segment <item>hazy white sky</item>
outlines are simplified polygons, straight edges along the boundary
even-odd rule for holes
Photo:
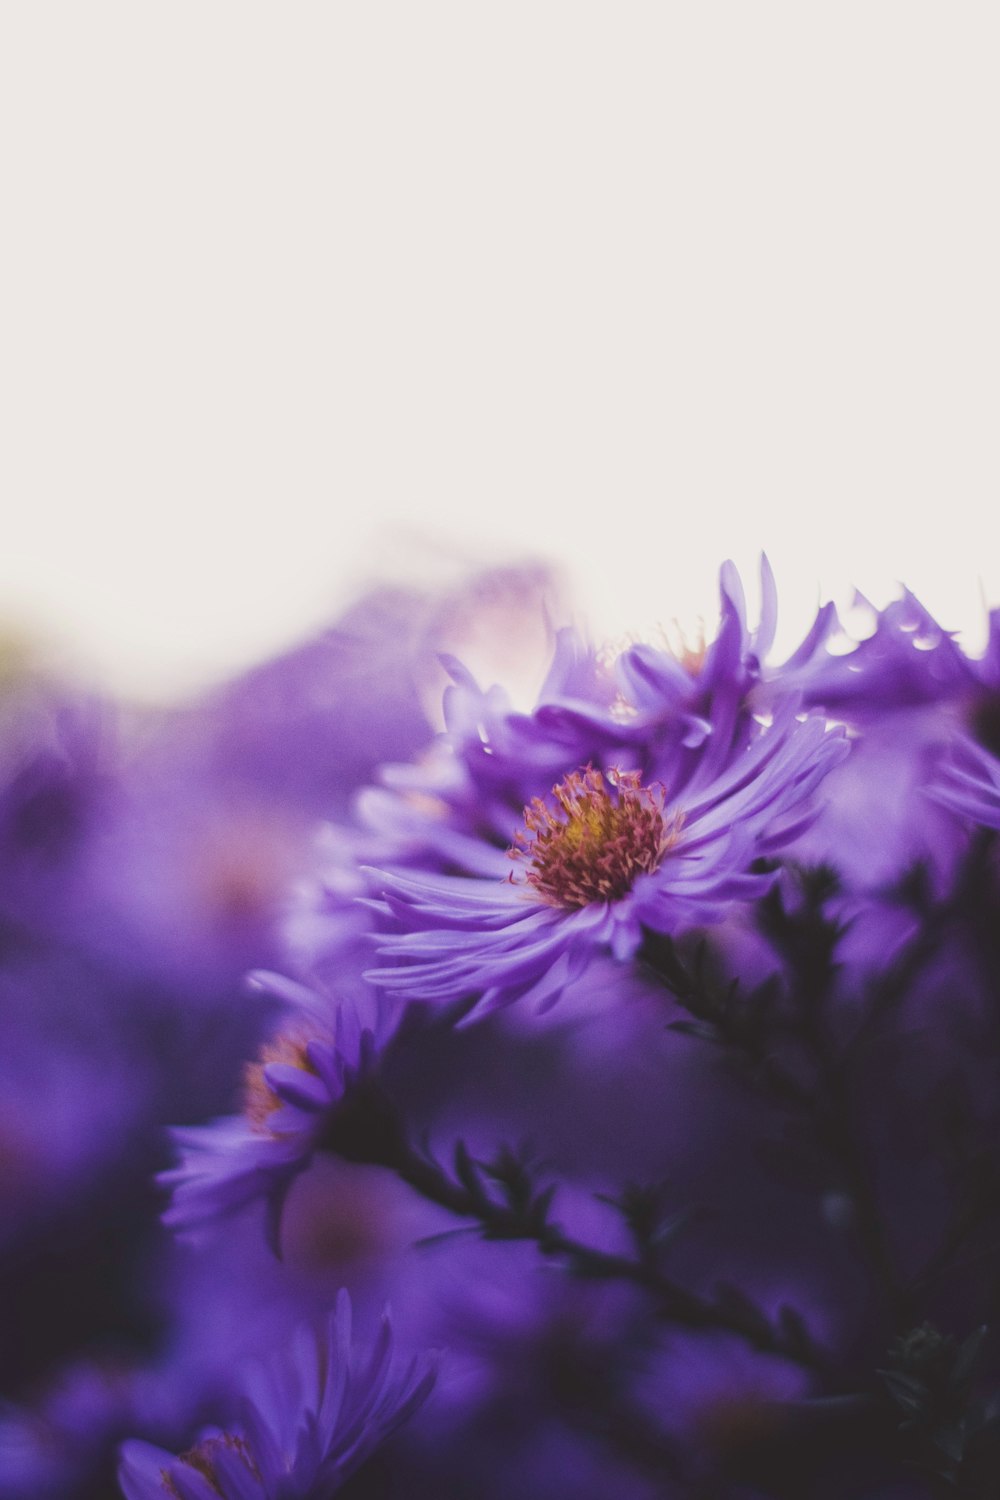
[[[0,9],[0,515],[0,616],[68,643],[79,660],[119,687],[161,693],[222,673],[319,625],[365,580],[529,554],[566,568],[597,634],[712,612],[717,565],[728,554],[748,569],[765,546],[777,571],[789,639],[821,596],[843,596],[852,582],[883,599],[905,578],[948,625],[974,627],[984,596],[1000,603],[1000,207],[1000,12],[993,3],[679,4],[292,3],[34,0]]]

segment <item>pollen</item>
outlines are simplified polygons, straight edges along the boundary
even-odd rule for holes
[[[708,650],[708,642],[703,621],[699,620],[694,630],[689,633],[676,618],[672,620],[672,631],[664,631],[665,647],[683,669],[692,677],[698,677],[703,669]]]
[[[215,1456],[219,1449],[227,1448],[236,1453],[252,1476],[258,1480],[262,1477],[251,1453],[243,1439],[236,1435],[225,1433],[217,1437],[210,1437],[180,1455],[180,1461],[192,1469],[203,1478],[213,1491],[224,1498],[224,1492],[220,1486],[215,1465]],[[161,1474],[162,1486],[168,1494],[179,1498],[179,1493],[169,1473],[164,1470]]]
[[[509,856],[528,865],[524,879],[543,903],[572,910],[596,903],[610,903],[623,899],[640,875],[654,872],[681,835],[682,814],[664,812],[665,791],[662,785],[642,786],[639,772],[610,769],[606,776],[589,766],[569,774],[551,790],[555,808],[547,800],[536,797],[524,812],[524,827],[516,833]]]
[[[286,1064],[316,1076],[316,1070],[308,1056],[307,1047],[311,1038],[305,1035],[285,1034],[277,1037],[261,1049],[258,1061],[247,1064],[244,1070],[244,1086],[243,1099],[244,1113],[253,1129],[263,1134],[270,1133],[270,1117],[281,1107],[282,1101],[269,1085],[265,1075],[266,1067],[274,1063]]]

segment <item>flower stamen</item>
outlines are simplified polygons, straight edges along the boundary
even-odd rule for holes
[[[179,1456],[179,1461],[203,1477],[214,1492],[224,1497],[224,1492],[219,1484],[215,1466],[215,1453],[222,1447],[228,1448],[235,1452],[254,1478],[259,1479],[260,1473],[252,1454],[243,1439],[234,1434],[224,1433],[217,1437],[207,1438]],[[164,1470],[161,1475],[163,1487],[169,1495],[178,1496],[178,1491],[168,1471]]]
[[[270,1086],[265,1075],[266,1067],[276,1063],[284,1064],[316,1076],[317,1071],[308,1055],[309,1036],[284,1033],[262,1047],[258,1061],[246,1065],[244,1069],[244,1092],[243,1097],[244,1113],[254,1130],[263,1134],[271,1133],[269,1119],[282,1105],[283,1101]]]
[[[570,773],[551,790],[558,812],[545,799],[535,798],[524,811],[524,828],[516,832],[509,856],[529,863],[524,879],[542,901],[571,911],[593,903],[610,903],[623,899],[639,875],[653,873],[679,837],[684,815],[664,812],[665,791],[662,785],[642,786],[640,772],[609,769],[606,776],[591,766]]]

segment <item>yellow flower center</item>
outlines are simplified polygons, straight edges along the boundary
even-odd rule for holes
[[[307,1047],[311,1037],[303,1035],[287,1034],[280,1035],[262,1048],[257,1062],[247,1064],[244,1070],[244,1091],[243,1096],[244,1112],[254,1130],[264,1134],[270,1133],[270,1117],[282,1106],[282,1101],[269,1085],[265,1075],[265,1068],[272,1063],[282,1063],[316,1076],[316,1070],[308,1056]]]
[[[251,1474],[259,1480],[260,1475],[256,1464],[244,1441],[240,1437],[226,1433],[218,1437],[208,1438],[179,1456],[179,1461],[200,1474],[218,1495],[225,1495],[219,1484],[215,1468],[215,1454],[221,1448],[226,1447],[236,1452]],[[178,1496],[179,1492],[165,1469],[162,1473],[162,1486],[169,1495]]]
[[[572,911],[593,903],[617,902],[626,895],[639,875],[654,872],[680,835],[683,818],[681,813],[665,814],[663,786],[642,786],[639,772],[610,769],[606,776],[589,766],[569,774],[551,790],[556,809],[538,797],[524,810],[524,828],[516,833],[509,856],[528,863],[525,879],[543,902]]]

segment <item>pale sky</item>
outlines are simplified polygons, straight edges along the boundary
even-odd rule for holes
[[[324,624],[367,580],[439,578],[471,565],[531,555],[562,567],[596,636],[713,614],[717,567],[727,555],[752,574],[761,547],[775,564],[789,645],[822,597],[846,598],[855,584],[883,603],[904,579],[948,625],[978,633],[984,599],[1000,604],[1000,89],[1000,12],[992,3],[632,3],[378,4],[38,0],[0,8],[0,537],[0,622],[40,633],[114,688],[156,696],[211,680]]]

